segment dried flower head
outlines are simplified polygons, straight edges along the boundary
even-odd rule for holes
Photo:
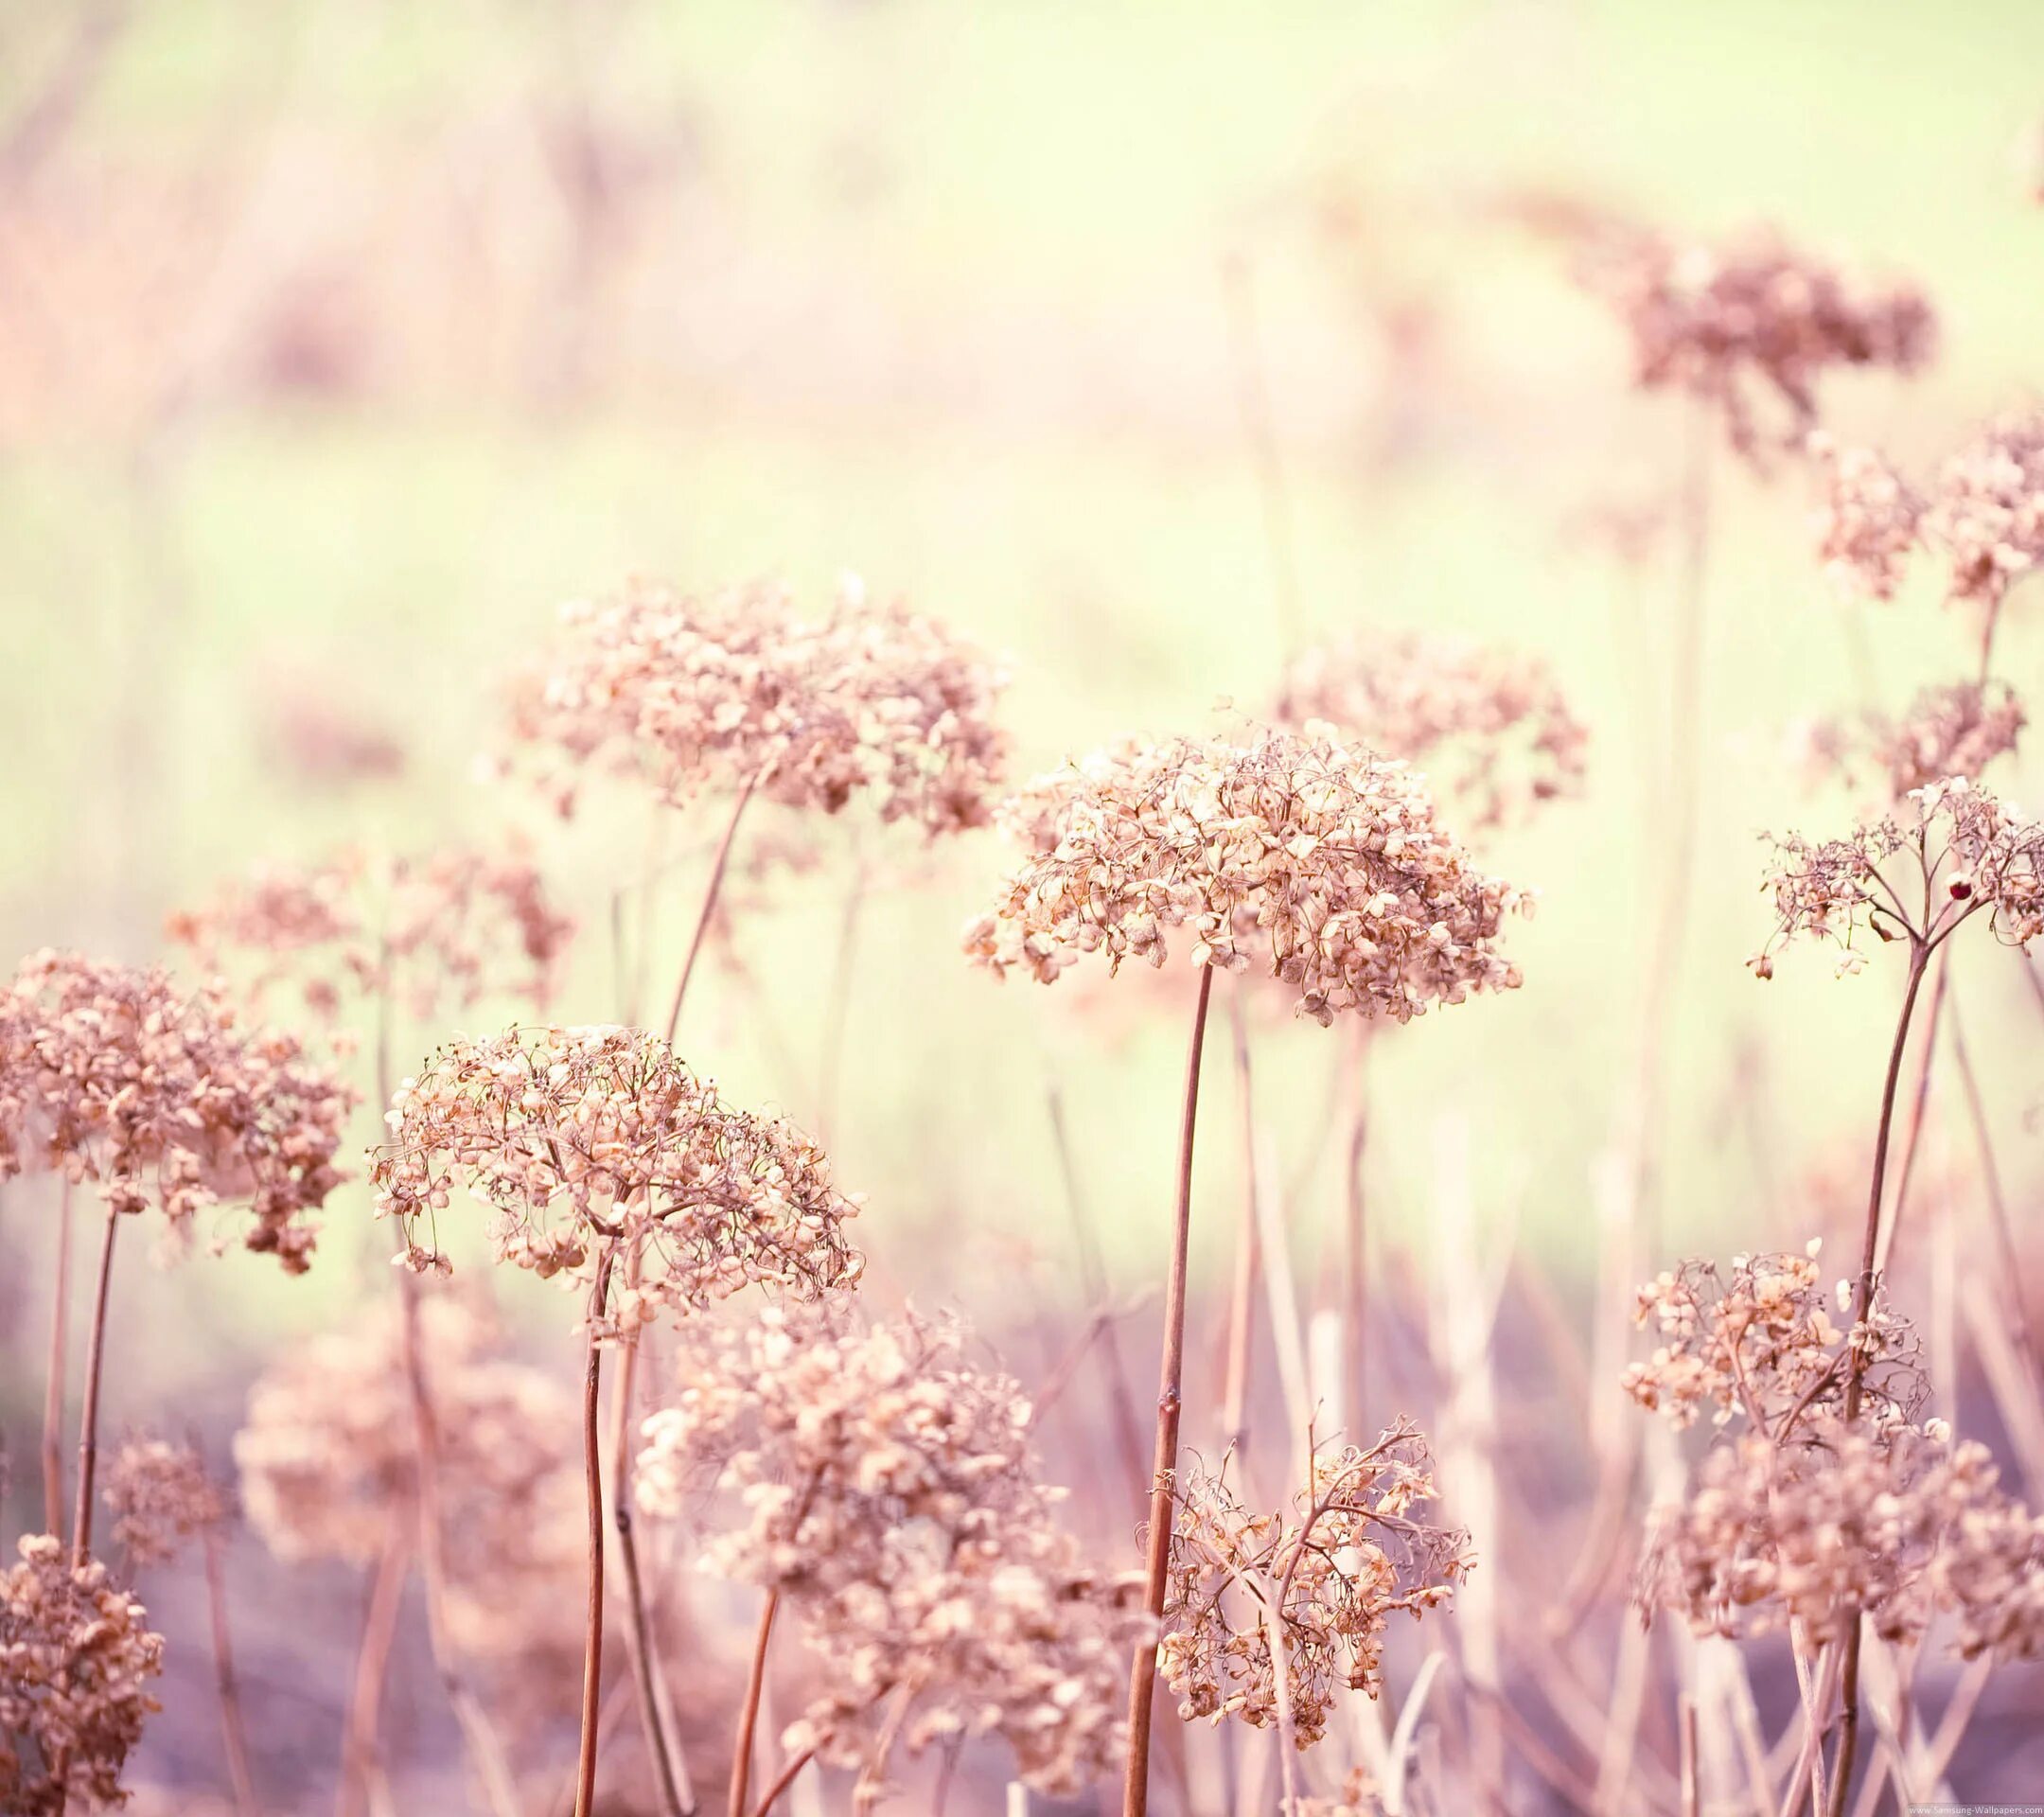
[[[1942,551],[1949,564],[1948,597],[1998,609],[2010,588],[2044,557],[2044,410],[2032,408],[2004,415],[1943,464],[1924,522],[1926,537]]]
[[[241,1032],[234,1007],[215,990],[183,991],[164,972],[135,970],[46,950],[24,961],[11,987],[0,994],[0,1177],[19,1171],[29,1154],[75,1182],[93,1181],[106,1203],[122,1214],[159,1209],[182,1240],[201,1208],[245,1200],[254,1218],[242,1238],[249,1249],[273,1254],[293,1274],[308,1268],[316,1235],[308,1218],[344,1176],[333,1163],[353,1096],[333,1074],[309,1063],[296,1039],[274,1031]]]
[[[1294,726],[1324,721],[1372,750],[1419,767],[1460,821],[1481,828],[1523,821],[1539,803],[1580,791],[1587,737],[1541,660],[1457,639],[1415,631],[1344,640],[1302,652],[1289,665],[1274,713],[1278,723]]]
[[[2028,717],[2014,691],[2004,684],[1963,682],[1924,688],[1898,718],[1872,711],[1853,718],[1818,721],[1799,729],[1805,768],[1814,776],[1834,778],[1881,809],[1906,805],[1910,794],[1949,776],[1975,777],[1998,757],[2014,750]]]
[[[1084,1566],[1052,1517],[1058,1493],[1039,1482],[1028,1444],[1030,1407],[1014,1382],[969,1363],[960,1329],[910,1319],[857,1332],[827,1309],[771,1309],[740,1326],[707,1323],[685,1337],[677,1402],[648,1420],[638,1482],[643,1506],[672,1515],[715,1488],[736,1494],[743,1523],[708,1540],[702,1557],[709,1569],[778,1592],[821,1664],[822,1693],[788,1733],[785,1745],[860,1771],[863,1789],[878,1788],[896,1744],[915,1755],[932,1742],[995,1732],[1013,1749],[1020,1777],[1046,1791],[1066,1791],[1113,1766],[1123,1743],[1121,1695],[1129,1650],[1145,1630],[1137,1582],[1108,1579]]]
[[[1928,362],[1934,339],[1934,317],[1924,292],[1910,284],[1860,291],[1830,266],[1792,251],[1770,235],[1752,235],[1723,247],[1679,246],[1648,234],[1605,240],[1589,279],[1621,314],[1631,336],[1637,382],[1644,387],[1683,389],[1721,411],[1731,442],[1741,453],[1755,454],[1765,441],[1792,446],[1816,420],[1815,381],[1827,367],[1885,367],[1907,374]],[[1785,426],[1763,432],[1752,392],[1764,387],[1788,412]]]
[[[1824,573],[1841,592],[1892,600],[1903,580],[1910,556],[1917,547],[1926,503],[1896,468],[1873,450],[1859,446],[1840,447],[1829,434],[1819,431],[1808,438],[1807,448],[1825,484],[1825,498],[1819,515],[1821,556]]]
[[[146,1687],[160,1673],[164,1640],[147,1628],[147,1611],[137,1599],[110,1582],[105,1565],[95,1560],[74,1567],[59,1539],[42,1533],[20,1538],[17,1563],[0,1576],[0,1808],[14,1817],[60,1817],[68,1806],[105,1807],[121,1803],[120,1773],[129,1755],[140,1740],[146,1719],[159,1707]]]
[[[306,869],[266,869],[221,891],[208,905],[172,916],[167,930],[210,970],[226,971],[258,960],[254,984],[258,992],[283,976],[292,979],[321,1013],[333,1014],[344,991],[391,997],[419,1019],[432,1018],[448,1000],[466,1008],[489,994],[521,995],[542,1008],[555,985],[573,925],[552,906],[537,869],[520,854],[499,858],[472,850],[446,849],[422,857],[376,858],[353,852],[327,865]]]
[[[1843,1402],[1853,1350],[1867,1356],[1861,1410],[1876,1427],[1911,1419],[1925,1391],[1911,1328],[1877,1296],[1863,1323],[1842,1330],[1832,1315],[1838,1297],[1822,1281],[1817,1242],[1805,1250],[1736,1257],[1727,1278],[1713,1261],[1693,1259],[1638,1289],[1634,1318],[1659,1340],[1649,1360],[1628,1367],[1621,1385],[1640,1404],[1685,1429],[1706,1411],[1717,1427],[1743,1419],[1779,1443],[1798,1420],[1830,1413]]]
[[[1408,1020],[1432,1003],[1457,1004],[1474,990],[1514,988],[1520,974],[1495,948],[1506,915],[1531,903],[1512,886],[1482,874],[1437,825],[1424,782],[1408,767],[1336,743],[1320,729],[1312,733],[1266,732],[1245,746],[1221,740],[1129,743],[1034,783],[1004,806],[1001,820],[1026,850],[995,911],[966,929],[967,955],[999,974],[1016,965],[1048,983],[1083,953],[1104,950],[1113,968],[1131,957],[1164,963],[1167,927],[1187,926],[1194,963],[1245,969],[1255,954],[1298,993],[1298,1009],[1325,1024],[1343,1010]]]
[[[1681,1613],[1699,1633],[1763,1632],[1799,1621],[1816,1643],[1841,1640],[1863,1611],[1887,1640],[1914,1642],[1940,1613],[1958,1616],[1957,1645],[1968,1657],[1987,1650],[2032,1657],[2044,1646],[2044,1525],[2000,1491],[1991,1456],[1979,1443],[1954,1443],[1940,1424],[1873,1427],[1829,1411],[1806,1419],[1786,1444],[1758,1430],[1710,1450],[1683,1503],[1654,1510],[1636,1594],[1644,1614],[1665,1607]]]
[[[1291,1716],[1301,1750],[1322,1739],[1343,1689],[1381,1695],[1383,1652],[1390,1616],[1401,1610],[1417,1617],[1451,1602],[1456,1583],[1474,1566],[1467,1532],[1424,1525],[1413,1510],[1436,1497],[1432,1460],[1421,1435],[1402,1420],[1367,1448],[1315,1451],[1311,1482],[1288,1512],[1258,1513],[1243,1508],[1221,1473],[1181,1469],[1178,1475],[1159,1667],[1186,1719],[1237,1716],[1257,1728],[1274,1725],[1279,1714],[1270,1631],[1273,1619],[1281,1633]]]
[[[173,1443],[158,1438],[140,1437],[124,1441],[112,1459],[101,1492],[103,1503],[114,1517],[113,1539],[124,1549],[131,1563],[137,1568],[172,1561],[189,1540],[216,1531],[232,1517],[232,1501],[223,1486],[214,1479],[197,1445]]]
[[[1764,949],[1748,961],[1758,977],[1771,977],[1774,950],[1799,935],[1828,940],[1841,946],[1841,975],[1862,970],[1865,960],[1853,939],[1867,927],[1885,942],[1906,937],[1913,944],[1932,947],[1982,910],[1999,940],[2021,945],[2044,930],[2044,826],[2026,819],[1960,775],[1912,790],[1899,812],[1862,824],[1846,837],[1818,844],[1794,835],[1773,839],[1775,859],[1763,883],[1774,895],[1777,924]]]
[[[572,641],[552,670],[514,700],[513,732],[542,753],[546,781],[563,813],[572,810],[582,767],[591,763],[643,777],[669,803],[749,787],[783,804],[835,813],[864,791],[884,821],[912,820],[933,836],[982,824],[1006,753],[991,714],[1005,678],[942,626],[896,608],[869,607],[862,585],[848,577],[825,619],[804,621],[781,589],[756,585],[701,598],[649,582],[634,582],[615,597],[565,609]]]
[[[1329,1796],[1307,1796],[1284,1807],[1284,1817],[1386,1817],[1388,1808],[1368,1771],[1357,1767],[1348,1774],[1339,1792]]]
[[[420,1077],[400,1084],[387,1117],[391,1138],[374,1159],[379,1212],[404,1222],[407,1266],[447,1271],[435,1239],[421,1244],[417,1220],[432,1227],[457,1188],[492,1210],[489,1234],[500,1259],[574,1284],[593,1280],[604,1250],[620,1244],[632,1262],[611,1290],[605,1328],[621,1331],[703,1307],[757,1281],[806,1296],[855,1284],[862,1265],[843,1228],[857,1206],[834,1188],[824,1154],[783,1120],[730,1109],[655,1036],[622,1027],[522,1030],[443,1046]]]

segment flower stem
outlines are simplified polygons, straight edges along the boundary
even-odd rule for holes
[[[814,1756],[814,1749],[800,1753],[782,1772],[751,1812],[750,1817],[766,1817],[772,1807],[810,1762]]]
[[[61,1437],[65,1386],[72,1219],[72,1184],[66,1177],[61,1191],[56,1259],[41,1452],[45,1529],[52,1536],[61,1540],[63,1533],[63,1471]]]
[[[75,1565],[82,1566],[89,1558],[97,1455],[97,1431],[111,1273],[119,1211],[110,1205],[97,1273],[93,1321],[89,1339],[79,1454],[79,1479],[74,1511],[73,1554]]]
[[[388,1539],[372,1584],[358,1650],[344,1734],[340,1793],[336,1808],[340,1817],[368,1808],[376,1758],[380,1706],[409,1561],[408,1540],[395,1529]]]
[[[604,1613],[604,1529],[601,1443],[599,1430],[601,1382],[601,1327],[616,1249],[611,1244],[601,1254],[591,1294],[583,1415],[585,1476],[588,1506],[588,1614],[574,1817],[592,1817],[599,1723]]]
[[[692,936],[666,1024],[665,1038],[671,1048],[674,1041],[686,994],[712,920],[738,826],[759,779],[756,775],[749,778],[740,788],[731,816],[716,849],[700,912]]]
[[[238,1817],[256,1817],[262,1808],[254,1787],[231,1642],[220,1541],[217,1531],[207,1530],[203,1544],[203,1560],[208,1596],[209,1619],[223,1745]]]
[[[745,1698],[734,1738],[727,1817],[747,1817],[752,1755],[770,1641],[778,1608],[778,1592],[769,1590],[766,1596],[758,1624]],[[777,1786],[760,1808],[765,1809],[781,1789]]]
[[[1168,1279],[1146,1567],[1145,1607],[1154,1621],[1162,1619],[1172,1521],[1173,1478],[1180,1423],[1193,1152],[1201,1063],[1214,968],[1203,965],[1186,1069],[1172,1255]],[[1138,1647],[1132,1665],[1128,1719],[1130,1732],[1122,1817],[1145,1817],[1148,1808],[1149,1761],[1158,1644],[1154,1634]]]

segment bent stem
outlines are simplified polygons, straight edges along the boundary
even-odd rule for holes
[[[1876,1142],[1860,1270],[1855,1289],[1853,1317],[1856,1330],[1869,1318],[1877,1269],[1886,1169],[1897,1090],[1912,1017],[1932,948],[1931,944],[1912,935],[1908,979],[1884,1079]],[[1854,1768],[1859,1719],[1859,1676],[1864,1615],[1856,1614],[1845,1639],[1841,1655],[1840,1737],[1832,1772],[1828,1806],[1829,1817],[1843,1817]],[[1848,1423],[1857,1418],[1860,1407],[1868,1352],[1862,1344],[1853,1343],[1842,1410]]]
[[[72,1217],[72,1182],[66,1177],[61,1192],[55,1273],[41,1449],[45,1530],[60,1541],[63,1533],[63,1472],[61,1437],[65,1386]]]
[[[751,1763],[771,1635],[778,1609],[778,1591],[768,1590],[759,1621],[744,1702],[734,1738],[727,1817],[747,1817]],[[759,1808],[764,1811],[794,1775],[791,1771],[769,1792]]]
[[[1212,965],[1204,965],[1201,978],[1188,1054],[1177,1172],[1173,1234],[1168,1279],[1146,1565],[1145,1608],[1154,1621],[1161,1621],[1168,1571],[1175,1461],[1180,1422],[1193,1150],[1202,1053],[1213,977]],[[1145,1817],[1148,1808],[1149,1759],[1158,1645],[1154,1635],[1137,1649],[1131,1670],[1128,1720],[1130,1733],[1123,1798],[1123,1817]]]
[[[256,1817],[261,1808],[255,1791],[231,1644],[221,1548],[218,1533],[208,1528],[203,1541],[203,1558],[217,1690],[220,1708],[222,1740],[238,1817]]]
[[[692,937],[667,1020],[664,1038],[671,1048],[674,1041],[687,991],[711,924],[739,823],[760,778],[756,775],[748,778],[741,787],[715,853],[701,908]]]
[[[93,1318],[88,1350],[79,1452],[79,1478],[74,1516],[73,1565],[82,1567],[89,1558],[97,1455],[97,1430],[112,1262],[120,1212],[110,1205],[97,1273]]]
[[[394,1531],[385,1546],[372,1584],[357,1654],[344,1740],[343,1771],[337,1810],[342,1817],[368,1808],[375,1767],[381,1699],[387,1675],[386,1668],[395,1635],[408,1563],[408,1544],[401,1534]]]
[[[604,1531],[601,1445],[599,1431],[601,1383],[601,1328],[615,1255],[615,1244],[604,1247],[591,1292],[583,1413],[585,1477],[588,1510],[588,1614],[574,1817],[592,1817],[599,1725],[604,1611]]]

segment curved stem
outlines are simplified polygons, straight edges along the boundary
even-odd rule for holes
[[[670,1010],[664,1038],[672,1047],[690,981],[713,917],[737,829],[759,779],[754,775],[742,785],[715,853],[706,891]]]
[[[367,1808],[376,1753],[381,1698],[387,1675],[386,1668],[395,1634],[408,1561],[408,1545],[401,1534],[394,1531],[383,1551],[373,1581],[358,1649],[344,1739],[344,1755],[337,1810],[342,1817]]]
[[[231,1643],[221,1550],[218,1532],[209,1528],[203,1539],[203,1559],[217,1688],[220,1710],[222,1739],[238,1817],[256,1817],[261,1808],[254,1787]]]
[[[729,1817],[746,1817],[754,1740],[763,1691],[769,1646],[778,1608],[778,1591],[768,1591],[758,1624],[745,1698],[734,1738],[728,1809]],[[760,1808],[763,1811],[794,1774],[791,1771],[767,1795]]]
[[[583,1414],[585,1477],[588,1510],[588,1610],[574,1817],[592,1817],[599,1727],[604,1611],[604,1531],[601,1447],[599,1430],[601,1381],[601,1327],[615,1254],[615,1244],[607,1245],[600,1258],[591,1293]]]
[[[1868,1318],[1874,1291],[1886,1168],[1896,1094],[1912,1016],[1929,957],[1929,948],[1921,942],[1912,942],[1910,972],[1883,1084],[1859,1274],[1854,1296],[1854,1323],[1857,1328]],[[1859,1711],[1859,1676],[1864,1615],[1856,1615],[1842,1648],[1841,1682],[1841,1725],[1828,1804],[1829,1817],[1843,1817],[1857,1752]],[[1857,1343],[1852,1347],[1843,1406],[1846,1421],[1856,1419],[1860,1407],[1868,1351]]]
[[[120,1212],[110,1206],[97,1272],[93,1320],[89,1339],[79,1454],[79,1478],[74,1514],[73,1562],[81,1567],[89,1558],[97,1455],[97,1431],[112,1262]]]
[[[1193,1151],[1201,1063],[1214,970],[1203,965],[1187,1062],[1177,1173],[1173,1235],[1168,1279],[1146,1568],[1145,1607],[1154,1620],[1162,1618],[1172,1520],[1173,1478],[1180,1423]],[[1144,1817],[1148,1808],[1149,1759],[1158,1642],[1154,1636],[1138,1648],[1132,1664],[1128,1717],[1130,1735],[1124,1787],[1123,1817]]]
[[[771,1808],[811,1761],[815,1751],[809,1748],[797,1755],[780,1773],[751,1812],[751,1817],[766,1817]]]
[[[62,1187],[41,1451],[45,1530],[60,1541],[63,1534],[63,1472],[61,1437],[65,1387],[72,1218],[72,1184],[66,1176]]]

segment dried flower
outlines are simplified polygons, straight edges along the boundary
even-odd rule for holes
[[[1356,638],[1307,650],[1291,662],[1274,714],[1285,726],[1326,721],[1368,749],[1423,768],[1438,793],[1469,825],[1488,827],[1523,821],[1539,803],[1580,791],[1587,737],[1541,660],[1449,637],[1411,632]]]
[[[120,1772],[157,1704],[145,1687],[161,1672],[163,1638],[147,1628],[147,1610],[132,1596],[110,1582],[105,1565],[95,1560],[74,1567],[60,1539],[43,1533],[19,1539],[17,1563],[0,1576],[0,1808],[14,1817],[60,1817],[69,1804],[101,1808],[121,1803]]]
[[[863,1263],[843,1232],[857,1205],[834,1189],[824,1155],[783,1120],[731,1110],[658,1039],[638,1030],[608,1028],[519,1030],[443,1046],[421,1077],[401,1083],[387,1116],[392,1139],[374,1158],[379,1212],[405,1222],[407,1266],[447,1270],[435,1241],[421,1244],[414,1220],[433,1225],[457,1187],[492,1210],[489,1235],[500,1259],[577,1285],[593,1280],[602,1249],[622,1243],[637,1261],[612,1288],[604,1329],[619,1332],[705,1306],[756,1281],[810,1296],[855,1283]]]
[[[897,1741],[913,1755],[934,1741],[996,1732],[1013,1750],[1021,1778],[1048,1792],[1067,1791],[1114,1765],[1123,1742],[1121,1693],[1129,1649],[1144,1631],[1138,1583],[1107,1579],[1085,1567],[1052,1518],[1058,1493],[1040,1483],[1028,1447],[1029,1405],[1014,1382],[969,1364],[959,1328],[907,1320],[858,1332],[827,1309],[770,1309],[741,1326],[694,1327],[684,1344],[677,1402],[648,1420],[638,1477],[642,1505],[673,1516],[714,1487],[736,1492],[744,1523],[705,1543],[706,1567],[779,1593],[820,1661],[824,1690],[785,1737],[785,1745],[860,1771],[862,1789],[878,1787]]]
[[[1219,740],[1129,743],[1034,783],[1004,806],[1001,820],[1026,850],[995,911],[967,927],[964,950],[998,974],[1017,965],[1048,983],[1083,953],[1104,949],[1114,968],[1130,957],[1164,963],[1167,927],[1188,926],[1193,962],[1243,969],[1256,952],[1298,994],[1298,1009],[1325,1024],[1342,1010],[1408,1020],[1433,1002],[1458,1003],[1472,990],[1514,988],[1520,976],[1494,946],[1507,913],[1531,906],[1519,890],[1479,873],[1437,825],[1423,782],[1403,764],[1383,761],[1315,733],[1266,732],[1246,747]]]
[[[990,716],[1004,677],[939,625],[898,609],[867,606],[863,586],[850,578],[820,623],[802,620],[785,591],[759,585],[701,598],[641,580],[608,600],[566,609],[573,642],[551,671],[514,700],[513,732],[546,754],[545,778],[562,812],[572,811],[580,767],[590,762],[643,777],[662,799],[679,804],[706,792],[757,787],[769,801],[835,814],[861,790],[870,794],[883,821],[914,820],[932,836],[983,823],[1005,754],[1005,739]]]
[[[1808,437],[1808,450],[1826,483],[1826,496],[1819,518],[1824,571],[1841,591],[1892,600],[1903,580],[1910,556],[1916,550],[1926,503],[1899,471],[1875,450],[1861,447],[1840,447],[1830,435],[1821,431]]]
[[[242,1240],[251,1250],[275,1255],[290,1273],[307,1269],[316,1236],[308,1218],[344,1176],[332,1163],[353,1098],[337,1077],[309,1064],[296,1039],[273,1031],[240,1032],[233,1006],[217,991],[181,991],[164,972],[133,970],[46,950],[24,961],[10,989],[0,993],[0,1177],[20,1171],[28,1153],[76,1182],[94,1181],[103,1200],[122,1214],[159,1209],[181,1239],[202,1208],[246,1200],[254,1218]]]
[[[2014,750],[2028,717],[2015,692],[2004,684],[1962,682],[1922,689],[1899,718],[1871,711],[1850,720],[1822,720],[1800,730],[1805,767],[1814,775],[1835,777],[1849,788],[1864,791],[1878,808],[1905,804],[1910,794],[1949,776],[1977,777],[1993,760]]]
[[[1451,1602],[1456,1583],[1474,1566],[1466,1531],[1430,1526],[1413,1518],[1415,1507],[1436,1498],[1431,1456],[1419,1433],[1402,1420],[1369,1447],[1315,1452],[1310,1484],[1288,1513],[1253,1513],[1242,1506],[1221,1473],[1179,1471],[1159,1666],[1187,1720],[1238,1715],[1254,1727],[1272,1726],[1279,1716],[1268,1623],[1273,1613],[1282,1633],[1291,1716],[1301,1750],[1323,1738],[1342,1688],[1381,1695],[1383,1650],[1391,1614],[1401,1610],[1417,1617]]]
[[[225,1489],[213,1478],[198,1447],[147,1437],[125,1440],[112,1460],[101,1493],[103,1502],[114,1518],[113,1537],[136,1568],[172,1561],[190,1539],[220,1528],[230,1518],[233,1507]]]
[[[1606,240],[1589,273],[1590,281],[1620,312],[1632,338],[1636,380],[1643,388],[1679,388],[1721,410],[1734,448],[1752,456],[1766,439],[1788,446],[1802,439],[1816,420],[1815,381],[1827,366],[1885,367],[1907,374],[1928,362],[1934,338],[1934,316],[1924,293],[1912,285],[1860,291],[1828,265],[1791,251],[1770,235],[1752,235],[1720,248],[1676,245],[1648,234]],[[1751,392],[1763,386],[1787,409],[1788,424],[1763,434]]]
[[[424,857],[374,859],[358,852],[311,870],[267,869],[220,891],[210,904],[171,916],[167,931],[210,970],[222,970],[247,954],[266,959],[254,982],[258,993],[281,976],[291,976],[315,1008],[331,1014],[344,989],[396,999],[418,1019],[432,1018],[446,1000],[467,1008],[487,994],[521,994],[542,1008],[553,992],[573,930],[573,923],[553,908],[537,867],[520,854],[498,859],[479,851],[449,849]]]
[[[1846,837],[1816,844],[1797,835],[1774,838],[1775,861],[1763,885],[1774,894],[1777,925],[1765,948],[1748,962],[1759,977],[1771,977],[1773,951],[1798,935],[1832,940],[1841,945],[1841,973],[1858,972],[1864,961],[1851,942],[1865,927],[1886,941],[1904,936],[1928,945],[1940,942],[1965,921],[1984,910],[1999,940],[2021,945],[2044,929],[2044,825],[2027,820],[1962,775],[1912,790],[1901,812],[1865,823]]]
[[[2004,415],[1944,464],[1924,520],[1925,536],[1942,550],[1949,563],[1948,597],[1998,609],[2011,587],[2044,557],[2044,410],[2029,409]]]

